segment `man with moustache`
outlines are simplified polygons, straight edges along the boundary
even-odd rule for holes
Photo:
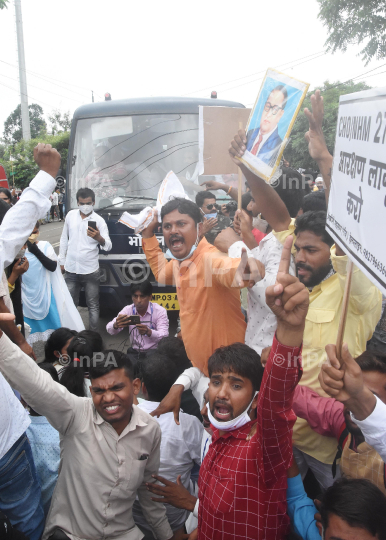
[[[292,220],[284,203],[272,187],[262,179],[258,177],[237,160],[246,150],[247,138],[241,129],[232,141],[229,152],[241,168],[251,189],[253,197],[264,207],[264,217],[275,232],[276,237],[282,244],[289,235],[294,235],[293,253],[299,280],[309,289],[310,305],[306,320],[303,347],[304,370],[301,384],[309,387],[320,395],[325,396],[318,380],[320,368],[327,358],[324,346],[336,340],[342,309],[343,294],[346,280],[348,257],[340,247],[336,245],[326,231],[326,211],[308,212]],[[357,357],[365,350],[367,342],[371,337],[381,314],[381,293],[359,269],[354,266],[348,310],[345,338],[352,353]],[[333,482],[332,466],[336,455],[336,439],[329,437],[324,437],[314,432],[305,420],[299,418],[294,427],[294,454],[303,478],[310,467],[323,489],[327,489]],[[314,119],[317,112],[313,110],[313,120],[310,124],[309,138],[314,146],[323,146],[320,114],[316,127]],[[319,150],[320,156],[319,167],[323,172],[326,168],[326,161],[333,162],[324,142],[323,152]]]
[[[153,482],[153,475],[157,474],[160,462],[161,431],[157,422],[144,411],[133,405],[134,396],[139,390],[141,381],[134,377],[134,369],[128,355],[115,350],[107,350],[95,356],[90,362],[89,373],[92,398],[81,398],[71,393],[28,357],[0,331],[0,371],[14,389],[18,390],[27,404],[40,414],[44,415],[61,436],[61,459],[60,472],[53,496],[42,540],[70,540],[103,539],[138,540],[143,536],[133,521],[132,508],[137,495],[145,516],[157,540],[173,540],[174,536],[167,520],[164,508],[153,501],[145,484]]]
[[[165,257],[154,234],[159,224],[157,214],[146,229],[142,231],[142,246],[148,262],[158,283],[176,286],[178,300],[180,305],[181,332],[188,357],[194,366],[207,376],[207,361],[216,348],[236,342],[244,342],[246,325],[241,310],[239,288],[253,286],[255,282],[264,277],[264,266],[253,258],[248,259],[244,249],[241,259],[231,259],[220,252],[203,237],[203,224],[199,207],[191,201],[177,197],[165,204],[161,209],[162,230],[168,250]]]

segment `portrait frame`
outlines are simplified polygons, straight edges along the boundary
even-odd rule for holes
[[[268,68],[263,80],[257,97],[246,126],[247,142],[247,150],[239,160],[244,164],[254,173],[268,183],[271,179],[279,165],[295,121],[309,88],[309,84],[274,69]],[[277,87],[282,88],[278,91],[283,95],[283,106],[269,104],[268,99],[273,91],[277,91]],[[268,114],[264,112],[268,102],[270,107]],[[267,125],[265,133],[261,127],[262,123]],[[275,125],[275,115],[279,115]],[[256,156],[251,152],[257,151]]]

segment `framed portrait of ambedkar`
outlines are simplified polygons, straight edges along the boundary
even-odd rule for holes
[[[247,149],[243,156],[240,160],[253,172],[268,182],[275,172],[280,162],[284,150],[289,138],[294,123],[309,88],[309,84],[288,76],[276,70],[268,69],[264,78],[254,106],[249,117],[246,129],[247,139]]]

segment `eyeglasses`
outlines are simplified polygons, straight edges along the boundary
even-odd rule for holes
[[[274,117],[280,110],[284,110],[283,107],[276,106],[270,106],[272,105],[268,102],[267,102],[264,107],[264,111],[269,113],[271,110],[271,113]]]
[[[215,204],[208,204],[210,205],[206,205],[206,207],[208,210],[212,210],[213,208],[218,209],[219,209],[219,205]]]

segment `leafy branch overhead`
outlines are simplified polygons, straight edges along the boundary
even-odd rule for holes
[[[3,137],[5,142],[9,144],[14,144],[22,140],[22,131],[21,108],[20,103],[13,112],[8,117],[4,123],[4,130]],[[32,104],[28,106],[29,112],[31,132],[31,137],[36,138],[40,136],[44,136],[47,132],[47,125],[43,116],[43,110],[41,106],[37,104]]]
[[[338,116],[339,100],[340,95],[348,94],[361,91],[370,88],[364,82],[355,83],[351,81],[344,83],[329,83],[327,80],[320,88],[324,101],[324,113],[323,130],[329,150],[332,154],[334,150],[337,120]],[[303,112],[304,107],[311,109],[310,95],[314,93],[314,89],[307,94],[293,128],[290,136],[290,140],[284,152],[284,156],[290,163],[292,167],[297,168],[299,167],[316,171],[317,165],[308,154],[308,145],[304,137],[304,135],[308,129],[308,121]]]
[[[3,9],[8,7],[7,5],[9,2],[9,0],[0,0],[0,9]]]
[[[338,50],[345,52],[349,45],[356,44],[365,45],[361,52],[363,61],[367,64],[373,59],[381,59],[386,57],[386,0],[318,0],[320,6],[319,17],[328,30],[329,34],[326,44],[328,50],[334,52]]]

